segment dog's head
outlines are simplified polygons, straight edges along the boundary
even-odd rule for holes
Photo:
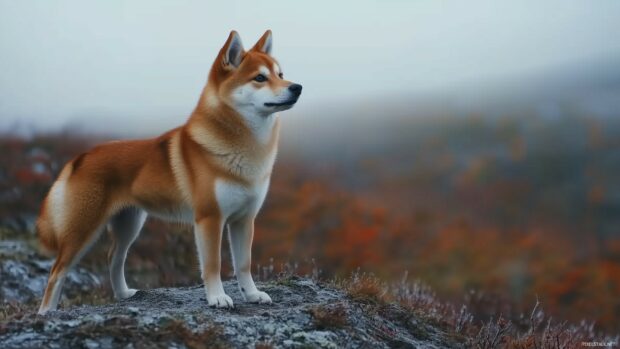
[[[271,56],[272,42],[272,32],[269,29],[247,53],[243,48],[241,40],[236,30],[231,32],[226,42],[220,51],[212,67],[207,87],[209,94],[206,102],[213,106],[223,103],[237,111],[246,118],[261,117],[267,117],[275,112],[289,109],[297,102],[302,90],[302,86],[284,79],[284,74],[278,62]]]

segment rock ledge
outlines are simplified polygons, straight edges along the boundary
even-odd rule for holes
[[[3,348],[32,348],[37,347],[60,348],[133,348],[156,347],[185,348],[253,348],[257,347],[290,348],[341,348],[345,347],[364,348],[440,348],[463,347],[463,345],[437,327],[428,324],[396,305],[365,303],[351,299],[342,290],[305,278],[293,277],[258,284],[259,288],[269,293],[274,301],[272,305],[249,304],[244,302],[233,280],[225,282],[225,289],[235,302],[234,310],[208,308],[202,286],[145,290],[124,301],[96,306],[84,305],[58,310],[41,317],[31,312],[14,316],[0,322],[0,342]]]

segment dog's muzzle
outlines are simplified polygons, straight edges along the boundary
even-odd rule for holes
[[[265,106],[270,107],[285,106],[289,106],[295,104],[301,94],[302,90],[302,85],[298,84],[291,84],[288,88],[289,91],[292,95],[292,97],[288,100],[284,102],[276,103],[264,103]]]

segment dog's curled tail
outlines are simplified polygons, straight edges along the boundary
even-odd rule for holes
[[[36,223],[36,230],[39,240],[39,251],[44,255],[49,257],[53,257],[58,249],[58,243],[55,231],[54,230],[50,221],[49,213],[47,208],[48,204],[48,198],[47,196],[42,205],[41,211]]]
[[[59,246],[58,237],[59,232],[57,230],[63,220],[63,216],[65,213],[65,207],[66,185],[68,177],[74,172],[82,156],[79,157],[68,163],[63,169],[42,203],[39,215],[36,224],[36,230],[39,240],[39,251],[43,254],[50,257],[54,256],[58,250]]]

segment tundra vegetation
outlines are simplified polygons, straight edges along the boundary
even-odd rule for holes
[[[620,217],[620,187],[616,184],[620,166],[620,120],[598,119],[569,114],[563,122],[534,116],[493,118],[474,114],[458,118],[440,117],[396,122],[379,131],[388,135],[354,150],[335,146],[328,151],[287,152],[285,143],[274,170],[271,190],[257,222],[253,253],[255,275],[268,287],[281,287],[282,294],[308,281],[318,290],[341,294],[326,304],[310,300],[300,311],[314,332],[353,333],[351,310],[361,308],[399,325],[404,337],[383,334],[385,338],[436,338],[424,332],[423,323],[443,333],[441,338],[456,344],[473,343],[479,347],[578,347],[581,341],[616,341],[620,328],[620,241],[616,232]],[[38,134],[28,137],[5,134],[0,138],[0,220],[2,239],[0,289],[2,300],[0,332],[11,333],[12,322],[37,321],[31,313],[51,260],[37,253],[32,228],[39,204],[63,164],[95,143],[106,139],[67,131],[59,134]],[[144,290],[165,287],[189,287],[200,283],[193,239],[188,227],[149,220],[129,255],[126,270],[129,285]],[[106,256],[109,240],[105,235],[74,271],[62,303],[62,311],[76,311],[82,304],[101,308],[113,303],[107,275]],[[186,344],[202,343],[201,336],[213,336],[226,346],[226,328],[215,327],[202,334],[180,319],[173,320],[171,325],[138,335]],[[263,347],[280,346],[263,338],[256,343]],[[225,277],[231,275],[229,257],[223,264]],[[174,336],[182,332],[187,327],[187,341]],[[327,334],[328,341],[339,343],[337,338]],[[94,328],[84,333],[97,333],[105,330]]]

